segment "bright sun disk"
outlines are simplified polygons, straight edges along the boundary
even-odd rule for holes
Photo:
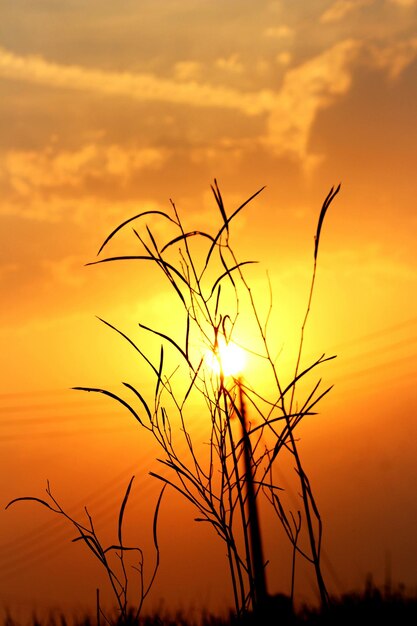
[[[219,340],[219,344],[215,354],[211,349],[206,352],[206,361],[209,367],[218,375],[222,371],[225,376],[234,376],[238,374],[243,370],[245,363],[245,354],[244,350],[232,342],[227,343]]]

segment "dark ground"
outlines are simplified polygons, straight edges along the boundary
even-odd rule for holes
[[[330,608],[325,612],[307,607],[302,608],[294,615],[289,608],[288,601],[280,596],[269,615],[259,615],[249,614],[238,619],[232,616],[228,619],[207,615],[202,616],[199,626],[347,626],[375,626],[386,624],[393,626],[417,626],[417,595],[412,597],[406,595],[403,591],[393,592],[382,592],[376,588],[371,587],[360,593],[351,593],[335,598],[331,598]],[[35,615],[27,624],[21,624],[14,620],[12,616],[6,613],[2,626],[97,626],[97,618],[85,617],[81,619],[68,619],[62,615],[53,615],[48,620],[39,621]],[[123,624],[120,620],[111,621],[112,626],[198,626],[193,620],[180,614],[173,616],[145,616],[140,618],[139,622],[129,620]],[[98,626],[110,626],[103,616]]]

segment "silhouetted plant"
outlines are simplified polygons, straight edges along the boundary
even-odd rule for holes
[[[296,399],[296,390],[300,381],[331,357],[320,356],[307,367],[301,367],[304,334],[313,295],[321,230],[326,213],[340,186],[330,191],[324,202],[319,216],[315,239],[312,279],[293,378],[285,385],[269,348],[268,329],[272,305],[263,319],[246,275],[247,266],[254,261],[238,259],[231,244],[231,226],[238,215],[262,190],[258,191],[229,215],[226,211],[216,180],[212,189],[221,221],[213,233],[200,230],[186,231],[173,202],[171,213],[160,211],[145,211],[126,220],[110,233],[100,248],[99,255],[121,230],[150,218],[162,220],[176,229],[175,236],[160,244],[146,222],[144,232],[131,228],[140,253],[101,258],[91,264],[127,260],[150,264],[164,274],[184,312],[183,332],[160,330],[139,323],[140,328],[161,340],[159,359],[155,361],[126,333],[107,321],[101,320],[129,343],[154,374],[155,386],[152,399],[145,398],[146,393],[128,382],[122,383],[131,399],[106,389],[87,387],[75,387],[80,390],[104,394],[122,404],[133,415],[140,427],[152,434],[165,456],[159,460],[166,473],[151,472],[152,476],[169,485],[195,506],[198,522],[209,522],[219,537],[225,542],[236,611],[238,615],[257,607],[256,555],[251,551],[250,514],[247,509],[249,481],[255,486],[255,502],[264,494],[271,503],[293,547],[293,563],[291,577],[291,593],[293,597],[296,555],[300,555],[314,566],[322,607],[327,606],[328,596],[321,569],[322,522],[300,454],[294,431],[304,417],[314,415],[313,409],[331,388],[321,389],[320,379],[301,401]],[[246,379],[226,375],[221,360],[222,345],[228,346],[236,342],[262,364],[267,364],[270,378],[267,382],[268,395],[253,387]],[[301,491],[301,507],[295,512],[286,510],[280,496],[281,488],[274,479],[274,469],[284,449],[293,457]],[[207,414],[207,446],[199,449],[193,439],[191,421],[195,416],[188,410],[196,393],[203,400]],[[250,318],[256,329],[256,346],[249,345],[239,332],[239,324]],[[245,422],[244,404],[261,420],[259,425]],[[166,363],[166,349],[176,354],[179,361],[172,371]],[[207,368],[206,351],[218,358],[218,371]],[[191,249],[194,240],[206,245],[204,255]],[[300,537],[305,528],[309,549],[300,548]],[[241,423],[242,433],[237,433],[233,420]],[[244,472],[242,467],[244,456],[249,464]]]
[[[142,609],[143,603],[153,584],[159,567],[160,555],[157,537],[157,525],[159,510],[165,486],[161,490],[155,509],[153,523],[153,537],[156,554],[156,561],[152,575],[146,584],[144,577],[144,556],[141,548],[128,546],[123,542],[123,525],[125,509],[129,498],[134,477],[130,480],[120,508],[117,527],[117,543],[104,548],[96,532],[92,518],[86,506],[85,511],[87,522],[81,523],[75,519],[64,510],[52,493],[49,482],[46,491],[49,501],[36,497],[21,497],[14,499],[7,505],[6,509],[14,503],[24,501],[32,501],[40,504],[55,513],[63,517],[74,527],[78,534],[72,541],[74,542],[83,541],[88,548],[101,564],[106,573],[117,604],[118,611],[117,622],[125,624],[129,622],[137,624]],[[139,579],[138,591],[135,600],[137,604],[136,609],[132,610],[132,601],[129,597],[129,574],[126,563],[125,556],[127,552],[136,554],[136,564],[132,566],[137,572]],[[109,625],[112,620],[104,614],[100,606],[99,591],[97,589],[97,625],[99,626],[101,616]],[[116,560],[112,559],[112,555],[116,555]]]

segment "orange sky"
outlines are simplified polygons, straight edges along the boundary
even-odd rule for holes
[[[211,228],[218,216],[209,185],[217,177],[229,213],[264,184],[266,188],[236,221],[235,242],[244,257],[261,261],[250,273],[259,299],[263,302],[269,272],[274,292],[273,343],[290,365],[307,301],[315,227],[321,204],[331,186],[342,182],[342,189],[329,210],[322,234],[316,289],[306,340],[306,360],[325,352],[339,356],[320,373],[334,389],[321,405],[321,413],[299,433],[325,526],[324,543],[329,587],[337,593],[362,586],[368,571],[382,585],[388,561],[394,584],[417,585],[416,555],[416,373],[417,309],[416,286],[417,4],[416,0],[179,1],[156,0],[111,2],[43,1],[14,0],[1,8],[0,57],[0,287],[2,295],[0,338],[2,361],[0,421],[2,496],[4,504],[17,495],[41,495],[49,477],[61,502],[79,513],[87,503],[105,532],[116,521],[117,504],[132,473],[137,475],[131,523],[150,547],[150,510],[157,498],[157,487],[147,475],[157,453],[124,412],[105,398],[93,398],[68,390],[74,385],[119,387],[123,379],[148,386],[147,375],[127,347],[95,318],[96,314],[138,336],[136,321],[162,328],[168,323],[165,285],[143,266],[113,265],[86,267],[113,226],[141,210],[167,210],[172,197],[189,228]],[[98,573],[82,550],[67,543],[71,535],[44,512],[24,505],[0,514],[0,604],[16,610],[93,604]],[[216,537],[192,522],[193,512],[168,495],[161,511],[162,567],[148,606],[165,597],[168,606],[207,605],[217,609],[231,602],[224,556]],[[288,591],[288,573],[272,563],[283,548],[266,521],[271,562],[270,589]],[[308,580],[303,582],[299,597],[311,597]],[[165,233],[153,219],[148,223],[162,239]],[[127,235],[114,249],[130,245]]]

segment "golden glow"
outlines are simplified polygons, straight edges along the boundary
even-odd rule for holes
[[[294,404],[300,407],[321,377],[319,392],[334,386],[299,428],[306,468],[314,473],[312,487],[324,510],[326,554],[342,585],[336,591],[361,587],[366,576],[389,550],[397,578],[411,590],[416,586],[414,551],[407,548],[414,538],[417,503],[410,497],[416,472],[417,408],[417,272],[414,162],[417,128],[415,122],[417,42],[414,32],[416,0],[346,0],[240,3],[239,21],[225,3],[162,2],[124,3],[124,12],[107,0],[102,3],[36,3],[16,3],[2,15],[5,32],[13,32],[13,42],[0,41],[1,109],[5,122],[0,149],[2,192],[0,203],[0,289],[2,293],[0,347],[7,357],[2,368],[0,420],[2,453],[2,503],[22,494],[42,496],[48,477],[61,504],[81,513],[86,504],[105,533],[112,531],[131,472],[138,476],[132,495],[132,524],[151,544],[143,549],[152,558],[152,515],[160,485],[150,475],[160,454],[124,406],[103,395],[66,391],[76,385],[107,389],[134,405],[141,418],[148,419],[139,399],[121,381],[132,384],[152,404],[156,385],[153,369],[123,337],[98,321],[96,315],[119,328],[158,369],[162,338],[139,327],[138,322],[172,338],[197,366],[207,346],[191,323],[188,337],[183,305],[165,274],[152,264],[134,261],[85,267],[112,229],[134,215],[150,212],[117,233],[99,258],[143,253],[133,229],[148,242],[148,226],[160,248],[179,234],[158,212],[171,213],[171,197],[188,232],[203,231],[214,237],[225,224],[209,186],[217,176],[227,217],[263,185],[267,188],[230,221],[230,242],[238,261],[258,261],[242,268],[251,292],[241,293],[233,337],[246,351],[232,344],[204,357],[207,378],[225,374],[227,389],[233,389],[233,377],[244,376],[246,387],[275,403],[278,397],[258,325],[262,326],[283,390],[292,381],[311,277],[316,223],[326,193],[341,180],[342,190],[328,212],[321,237],[316,286],[304,339],[300,373],[322,354],[338,356],[300,379]],[[67,549],[53,528],[36,531],[36,506],[26,510],[22,505],[0,516],[2,544],[2,604],[13,612],[26,605],[30,621],[33,607],[63,608],[94,602],[95,574],[87,578],[88,559],[49,562],[47,554]],[[206,524],[192,524],[188,509],[167,495],[161,507],[161,540],[172,537],[146,611],[162,597],[167,610],[207,601],[212,610],[231,600],[222,547]],[[262,513],[271,593],[288,590],[288,574],[276,526]],[[179,402],[190,386],[186,360],[170,345],[164,345],[163,369]],[[210,425],[196,392],[187,408],[190,429],[205,450]],[[239,283],[237,270],[223,277],[218,315],[235,317],[232,279]],[[200,272],[211,244],[206,237],[186,239]],[[212,265],[204,275],[206,295],[225,268]],[[295,592],[305,600],[311,582],[297,582]],[[176,243],[163,253],[167,261],[178,261]],[[180,454],[187,439],[172,432]],[[259,319],[252,318],[248,295],[256,303]],[[258,419],[248,399],[248,421]],[[190,563],[205,563],[200,577]],[[216,254],[229,236],[224,229]],[[40,510],[39,526],[50,522]],[[344,511],[354,511],[349,526]],[[182,585],[172,585],[173,572]]]
[[[206,363],[218,376],[221,372],[226,376],[235,376],[240,374],[244,368],[246,360],[246,356],[244,350],[234,343],[230,342],[226,343],[224,339],[219,339],[217,348],[215,352],[208,350],[206,353]]]

